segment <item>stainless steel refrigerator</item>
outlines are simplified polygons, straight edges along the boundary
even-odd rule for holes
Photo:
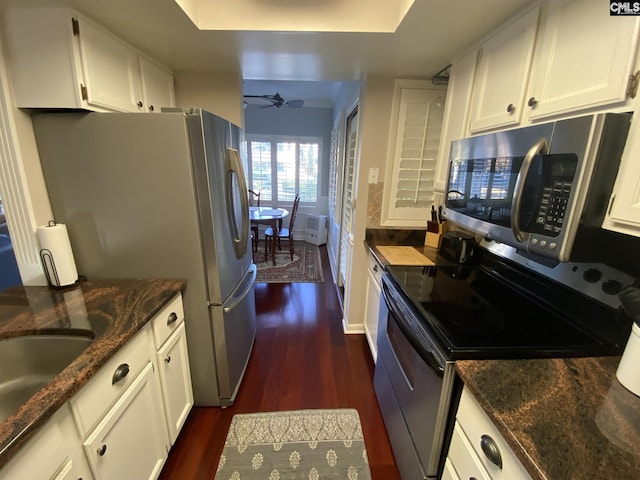
[[[117,278],[179,278],[187,280],[184,301],[186,330],[196,405],[229,405],[233,403],[250,355],[255,335],[255,306],[254,285],[256,271],[250,246],[247,188],[239,153],[243,139],[242,129],[206,111],[193,109],[158,114],[128,113],[42,113],[33,116],[33,124],[44,174],[56,221],[67,226],[79,274],[88,277]]]

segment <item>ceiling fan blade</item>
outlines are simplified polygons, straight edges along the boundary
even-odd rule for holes
[[[278,93],[274,95],[242,95],[246,98],[256,98],[264,100],[271,103],[270,105],[263,105],[258,108],[269,108],[274,107],[279,108],[285,105],[291,108],[299,108],[303,106],[305,100],[299,99],[297,100],[285,101],[283,97]]]

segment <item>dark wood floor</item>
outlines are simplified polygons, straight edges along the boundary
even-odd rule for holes
[[[256,284],[257,332],[254,347],[245,376],[234,405],[225,409],[214,407],[197,407],[193,409],[171,453],[159,479],[164,480],[196,480],[213,479],[229,425],[234,414],[239,413],[316,408],[356,408],[360,416],[373,480],[399,480],[399,476],[372,386],[374,365],[364,335],[344,335],[342,329],[342,314],[329,268],[326,247],[321,247],[325,283]]]

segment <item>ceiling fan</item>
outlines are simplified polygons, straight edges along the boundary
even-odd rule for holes
[[[274,107],[279,108],[283,106],[294,108],[301,108],[304,104],[304,100],[300,99],[295,100],[285,101],[283,97],[282,98],[278,92],[274,95],[244,95],[244,98],[254,98],[263,99],[271,103],[258,108],[269,108]],[[245,100],[245,106],[248,104]]]

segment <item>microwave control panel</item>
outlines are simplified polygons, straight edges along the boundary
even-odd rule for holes
[[[552,186],[544,187],[539,207],[536,218],[536,232],[547,236],[556,237],[560,234],[564,221],[572,185],[572,181],[555,180]]]

